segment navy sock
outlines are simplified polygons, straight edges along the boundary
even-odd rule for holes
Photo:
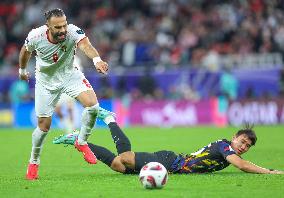
[[[128,138],[127,137],[120,128],[117,124],[116,122],[112,122],[108,124],[109,128],[111,132],[111,135],[113,140],[116,145],[117,150],[118,154],[120,154],[127,151],[131,151],[131,144]]]
[[[107,148],[92,144],[93,143],[88,143],[88,145],[92,152],[94,153],[98,160],[99,160],[110,167],[112,162],[116,156],[115,155],[114,153],[113,153],[109,150]]]

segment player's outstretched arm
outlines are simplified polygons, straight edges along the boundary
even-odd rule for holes
[[[269,174],[284,174],[284,172],[282,171],[275,170],[263,168],[252,163],[248,161],[244,160],[237,155],[235,154],[234,154],[227,156],[226,159],[229,162],[239,169],[245,172],[252,173]]]
[[[29,79],[29,74],[26,70],[27,64],[31,56],[31,52],[28,51],[25,46],[22,46],[22,47],[19,54],[19,77],[21,80],[25,80],[28,81]]]
[[[92,59],[96,69],[99,73],[107,74],[108,68],[108,64],[106,62],[102,61],[97,50],[94,48],[87,37],[83,38],[78,44],[79,49],[83,51],[86,55],[87,56],[91,59]]]

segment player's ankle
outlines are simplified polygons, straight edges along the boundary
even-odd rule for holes
[[[104,121],[107,125],[111,123],[112,122],[116,122],[113,116],[112,115],[108,115],[104,120]]]
[[[86,145],[87,143],[87,141],[83,140],[79,138],[78,137],[77,142],[79,145]]]

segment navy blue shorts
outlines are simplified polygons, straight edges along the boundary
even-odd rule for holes
[[[174,152],[170,151],[162,150],[163,151],[153,152],[155,153],[139,152],[135,152],[135,170],[133,170],[137,173],[139,173],[142,167],[146,164],[150,162],[158,162],[162,164],[169,171],[173,163],[178,156]]]

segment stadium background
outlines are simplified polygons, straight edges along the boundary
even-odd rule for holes
[[[102,58],[110,64],[110,71],[108,76],[102,76],[96,72],[91,61],[79,52],[77,56],[86,75],[96,92],[102,106],[116,112],[118,121],[122,126],[162,126],[166,127],[179,126],[210,125],[220,126],[235,125],[240,125],[245,121],[263,125],[280,124],[284,122],[283,96],[284,88],[283,56],[284,48],[284,0],[259,0],[237,1],[205,0],[194,1],[180,0],[151,0],[139,1],[123,0],[117,1],[113,0],[73,1],[75,0],[55,1],[32,0],[24,1],[3,1],[0,5],[0,126],[7,127],[30,127],[35,126],[34,105],[34,77],[28,84],[18,81],[18,58],[19,50],[30,30],[45,23],[43,13],[50,8],[59,7],[65,11],[69,23],[73,23],[83,29],[99,52]],[[77,127],[80,123],[81,108],[76,104],[76,110],[74,114]],[[35,60],[31,59],[28,69],[33,75]],[[53,127],[61,127],[56,115],[53,120]]]
[[[91,82],[98,96],[101,105],[116,112],[121,125],[126,126],[124,131],[131,141],[133,151],[141,151],[150,152],[167,149],[180,153],[191,153],[211,142],[224,138],[230,139],[244,120],[254,122],[258,140],[257,145],[242,157],[263,167],[283,170],[284,159],[283,152],[283,124],[284,120],[283,105],[284,76],[283,67],[284,32],[284,0],[278,0],[145,0],[64,0],[60,1],[28,0],[0,0],[0,133],[1,137],[0,184],[1,197],[125,197],[237,197],[283,197],[284,175],[270,175],[246,174],[231,166],[220,172],[210,174],[170,175],[167,186],[162,190],[152,191],[144,190],[139,183],[137,175],[125,175],[114,172],[100,162],[95,167],[83,162],[81,154],[75,151],[72,146],[53,145],[51,140],[64,132],[55,116],[51,132],[47,137],[41,159],[40,177],[39,181],[31,182],[24,179],[31,147],[31,139],[32,127],[36,122],[34,114],[34,77],[28,84],[18,80],[18,56],[19,50],[31,28],[45,24],[43,13],[50,8],[59,7],[65,10],[69,22],[83,28],[87,35],[111,68],[108,76],[102,76],[94,70],[92,62],[78,52],[78,57],[88,78]],[[104,146],[116,154],[116,150],[107,128],[95,129],[89,141]],[[78,105],[75,112],[77,128],[80,121],[81,109]],[[27,69],[33,74],[35,62],[32,58]]]

